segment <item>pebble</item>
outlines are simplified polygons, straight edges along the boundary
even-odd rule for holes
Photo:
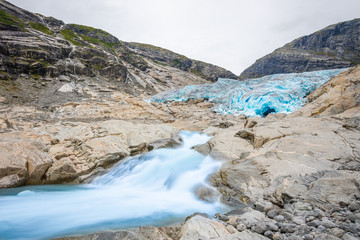
[[[316,218],[314,216],[310,216],[305,219],[309,222],[314,220]]]
[[[220,220],[223,221],[227,222],[226,221],[230,220],[230,218],[223,214],[218,214],[214,215]]]
[[[330,231],[333,236],[340,238],[342,238],[342,237],[345,233],[345,231],[339,228],[332,228]]]
[[[326,228],[332,228],[336,227],[336,224],[331,221],[327,219],[323,219],[321,222],[321,226],[322,225]]]
[[[288,240],[301,240],[303,239],[295,235],[290,235],[292,236],[285,238]]]
[[[309,234],[305,234],[307,235],[304,235],[304,240],[313,240],[314,239],[313,235]]]
[[[305,220],[301,217],[297,217],[299,216],[295,217],[291,220],[298,225],[300,225],[305,224]]]
[[[285,224],[281,224],[280,229],[281,227],[281,232],[286,233],[294,233],[295,231],[296,224],[295,226],[295,224],[291,224],[283,223]]]
[[[349,205],[349,203],[342,201],[340,201],[339,204],[341,207],[345,207]]]
[[[348,219],[353,222],[355,222],[357,218],[357,216],[355,214],[351,213],[349,214],[348,215]]]
[[[359,240],[357,238],[348,233],[347,233],[343,235],[342,240]]]
[[[326,232],[326,229],[323,225],[319,225],[317,229],[318,229],[318,231],[322,232]]]
[[[279,212],[278,209],[272,209],[267,212],[267,216],[270,218],[274,218],[278,213]]]
[[[264,233],[264,236],[269,238],[272,239],[273,239],[273,237],[274,233],[272,231],[268,230]]]
[[[245,230],[246,230],[246,226],[243,224],[241,223],[237,225],[237,230],[241,232]]]
[[[312,221],[307,223],[308,226],[317,227],[320,225],[320,221],[318,220],[314,220]]]
[[[273,236],[273,240],[282,240],[283,239],[282,234],[281,234],[278,232],[276,232]]]
[[[259,234],[263,234],[267,229],[267,227],[265,223],[263,222],[257,222],[259,223],[255,223],[257,224],[253,226],[251,230]]]
[[[360,207],[358,203],[351,203],[349,206],[350,211],[354,211],[359,210]]]
[[[286,211],[281,211],[279,215],[282,215],[286,220],[291,221],[293,217],[294,216],[290,213]]]
[[[285,220],[284,216],[280,215],[276,215],[274,218],[275,221],[279,222],[283,222]]]
[[[272,231],[276,232],[280,229],[279,228],[276,224],[272,222],[268,222],[267,225],[268,229],[270,229]]]

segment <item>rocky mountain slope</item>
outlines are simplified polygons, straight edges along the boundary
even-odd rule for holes
[[[187,218],[186,222],[170,227],[142,227],[120,231],[106,231],[84,236],[69,237],[64,239],[269,239],[316,239],[351,240],[360,238],[360,162],[359,95],[360,67],[354,67],[337,76],[308,96],[309,103],[292,115],[270,114],[265,118],[217,114],[212,111],[213,104],[202,99],[184,102],[154,103],[144,102],[142,98],[157,92],[189,84],[209,82],[213,76],[222,76],[230,73],[216,67],[182,57],[169,51],[147,45],[121,42],[106,32],[84,26],[65,24],[58,20],[25,11],[0,0],[0,60],[0,189],[31,184],[64,183],[78,183],[87,182],[97,175],[106,172],[109,167],[127,157],[147,152],[157,148],[179,144],[178,130],[195,130],[205,132],[213,137],[208,143],[194,147],[198,152],[211,155],[223,162],[222,168],[209,179],[222,195],[222,200],[235,208],[232,212],[211,216],[196,214]]]
[[[343,22],[329,26],[310,35],[299,38],[291,42],[258,60],[240,74],[240,79],[252,78],[279,73],[287,73],[311,71],[319,70],[340,68],[353,66],[360,63],[360,19],[354,19],[354,20]]]
[[[8,102],[21,103],[31,103],[48,107],[50,104],[99,96],[105,98],[109,92],[118,91],[126,92],[133,95],[147,95],[184,85],[204,83],[208,81],[216,81],[218,77],[224,77],[237,78],[234,74],[222,68],[213,65],[190,59],[170,51],[149,45],[123,42],[105,31],[85,26],[73,24],[66,24],[60,20],[32,13],[17,7],[5,1],[0,1],[0,93]]]

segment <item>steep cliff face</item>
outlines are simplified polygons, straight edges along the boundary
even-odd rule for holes
[[[209,64],[193,60],[167,50],[148,45],[123,42],[105,31],[86,26],[74,24],[66,24],[62,21],[23,10],[5,1],[0,1],[0,93],[8,103],[33,103],[47,106],[52,104],[84,99],[96,96],[104,98],[113,91],[120,91],[135,95],[151,95],[158,92],[190,84],[197,84],[212,81],[216,81],[218,77],[229,77],[236,78],[237,76],[222,68]]]
[[[286,73],[310,71],[350,67],[360,63],[360,19],[353,19],[355,20],[343,22],[329,26],[308,36],[301,37],[291,42],[258,60],[240,75],[240,79],[252,78],[267,75],[279,73]]]

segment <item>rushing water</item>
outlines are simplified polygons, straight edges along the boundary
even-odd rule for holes
[[[302,107],[306,102],[306,95],[313,91],[333,77],[347,69],[335,69],[333,70],[328,70],[299,73],[279,74],[271,75],[260,78],[241,81],[229,79],[219,79],[216,83],[199,85],[190,85],[183,88],[167,91],[156,95],[149,99],[149,101],[157,102],[172,101],[186,101],[190,99],[206,99],[216,104],[214,110],[223,114],[243,114],[249,116],[265,116],[270,113],[274,112],[279,113],[290,113]]]
[[[161,149],[136,157],[127,159],[114,167],[106,174],[95,179],[91,184],[77,185],[59,185],[31,186],[0,191],[0,239],[47,239],[52,237],[91,232],[108,229],[119,229],[147,225],[164,225],[176,222],[195,212],[204,212],[212,214],[226,209],[219,201],[219,195],[215,194],[209,196],[206,201],[199,199],[194,192],[200,186],[213,193],[217,191],[209,186],[206,180],[209,175],[222,165],[208,156],[204,156],[190,148],[195,145],[208,142],[209,136],[196,133],[182,132],[183,146],[173,149]]]

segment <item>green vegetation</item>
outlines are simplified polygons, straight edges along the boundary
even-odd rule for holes
[[[92,65],[93,67],[94,68],[98,70],[102,70],[104,68],[102,66],[96,65]]]
[[[39,60],[38,62],[39,62],[44,66],[42,67],[46,67],[45,68],[49,66],[49,63],[43,60]]]
[[[102,41],[96,38],[91,37],[81,34],[80,33],[81,39],[82,37],[85,41],[95,44],[102,44],[110,48],[111,49],[113,49],[114,46],[118,44],[116,43],[108,43],[104,41]]]
[[[103,30],[83,25],[73,24],[69,24],[70,26],[74,28],[78,31],[83,33],[84,34],[88,34],[94,32],[101,34],[105,36],[112,36],[111,34]]]
[[[40,75],[36,74],[31,74],[31,76],[35,79],[39,79]]]
[[[2,23],[8,25],[16,26],[20,28],[21,30],[25,31],[25,27],[26,25],[18,18],[8,13],[3,10],[0,9],[0,23]]]
[[[78,36],[72,31],[67,29],[62,29],[60,33],[64,36],[64,38],[72,43],[77,46],[84,46],[83,44],[77,41],[78,40]]]
[[[176,54],[174,53],[169,50],[159,47],[148,44],[140,43],[131,42],[130,44],[134,45],[140,48],[147,49],[149,49],[154,50],[160,52],[169,53]]]
[[[39,23],[36,23],[30,22],[31,27],[36,30],[40,31],[48,35],[54,35],[51,31],[50,29],[43,25]]]
[[[190,69],[190,72],[202,78],[207,79],[207,78],[201,71],[193,69]]]
[[[113,49],[114,46],[120,44],[119,42],[113,42],[117,39],[109,33],[100,29],[97,29],[92,27],[81,25],[73,24],[69,24],[71,30],[76,33],[84,40],[90,43],[95,44],[101,44]]]
[[[11,76],[6,72],[2,71],[0,71],[0,80],[11,80]]]

